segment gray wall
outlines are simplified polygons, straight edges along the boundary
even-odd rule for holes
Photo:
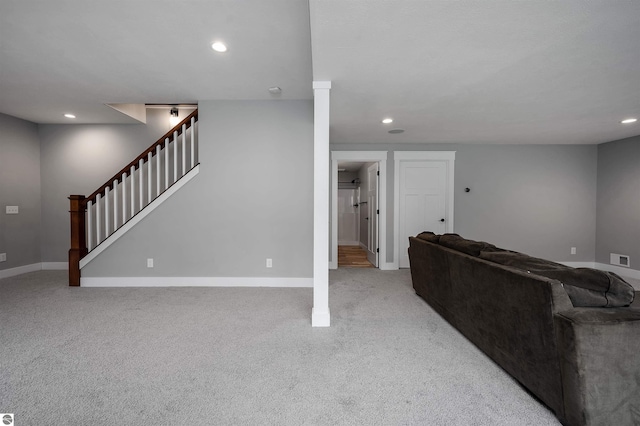
[[[313,105],[311,101],[206,101],[199,104],[200,174],[82,270],[83,277],[135,276],[246,277],[313,277]],[[154,269],[146,268],[146,258],[154,258]],[[273,258],[273,268],[265,268],[265,258]]]
[[[640,270],[640,136],[598,145],[598,182],[596,243],[597,241],[596,262],[610,264],[610,253],[629,255],[631,269]]]
[[[390,150],[387,165],[387,261],[392,262],[394,238],[393,234],[394,166],[392,151],[456,151],[455,171],[454,220],[455,232],[472,239],[485,240],[503,247],[558,261],[593,261],[595,253],[597,145],[483,145],[463,144],[387,145],[338,144],[330,146],[332,150],[358,151],[371,150]],[[577,255],[570,255],[570,247],[577,247]],[[466,187],[472,190],[468,193],[463,192]]]
[[[41,262],[40,244],[41,240],[40,159],[38,132],[36,124],[6,115],[0,113],[0,253],[7,253],[7,262],[0,262],[0,270],[12,268]],[[20,214],[14,215],[5,215],[5,209],[6,205],[18,205]]]
[[[42,201],[42,261],[47,262],[65,262],[68,258],[70,232],[69,227],[69,203],[68,196],[72,194],[89,195],[147,148],[170,129],[168,110],[150,109],[147,112],[147,124],[125,125],[39,125],[40,142]]]

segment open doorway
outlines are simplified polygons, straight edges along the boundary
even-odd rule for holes
[[[360,152],[332,151],[331,215],[330,256],[330,269],[336,269],[340,267],[376,267],[387,269],[385,244],[386,238],[386,162],[387,152]]]
[[[337,199],[338,255],[338,267],[374,268],[378,266],[378,200],[378,172],[379,166],[377,162],[349,162],[338,162],[338,195]]]

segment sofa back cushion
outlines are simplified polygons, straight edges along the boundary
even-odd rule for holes
[[[475,257],[479,256],[481,252],[488,244],[484,242],[466,239],[457,234],[442,234],[439,239],[439,244],[443,246]]]
[[[490,250],[483,250],[479,257],[486,260],[506,266],[514,267],[526,271],[537,273],[537,271],[563,269],[567,269],[570,267],[558,263],[543,259],[532,257],[522,253],[504,250],[500,251]]]
[[[632,286],[615,273],[602,271],[590,268],[570,268],[563,270],[553,270],[537,272],[536,273],[550,278],[559,280],[563,285],[572,302],[575,307],[622,307],[629,306],[633,301],[635,296],[635,292]]]
[[[440,239],[440,235],[438,235],[432,232],[428,231],[424,231],[416,236],[416,238],[424,240],[433,243],[438,244]]]

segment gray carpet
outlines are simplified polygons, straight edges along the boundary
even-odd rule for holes
[[[330,274],[330,301],[332,328],[311,328],[312,289],[262,288],[68,288],[64,271],[42,271],[0,280],[0,412],[15,412],[17,425],[382,425],[559,425],[552,413],[429,308],[412,290],[409,271],[341,269]]]

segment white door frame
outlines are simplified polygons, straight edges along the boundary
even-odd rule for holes
[[[378,225],[379,269],[383,270],[398,269],[393,267],[393,263],[387,263],[386,250],[386,228],[387,214],[386,210],[387,206],[386,198],[387,178],[387,163],[388,151],[331,151],[331,218],[330,223],[331,239],[329,269],[337,269],[338,265],[337,259],[338,243],[337,197],[338,191],[338,161],[345,161],[370,162],[378,162],[380,175],[378,192],[380,211],[378,218]]]
[[[400,214],[399,210],[400,204],[400,172],[401,162],[418,161],[445,161],[447,165],[446,188],[445,192],[446,202],[446,232],[453,232],[454,228],[454,181],[455,151],[394,151],[394,237],[395,241],[394,248],[394,259],[395,269],[399,268],[399,248],[401,244],[399,232],[399,220]]]

